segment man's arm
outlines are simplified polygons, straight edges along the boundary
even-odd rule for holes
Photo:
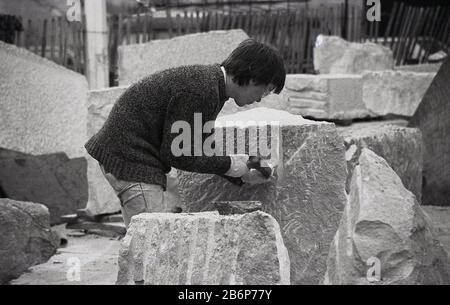
[[[164,126],[163,137],[161,148],[161,152],[172,167],[186,171],[224,175],[229,171],[232,162],[230,156],[205,156],[203,149],[204,140],[213,133],[203,133],[204,124],[206,123],[205,118],[211,117],[214,112],[214,104],[206,102],[203,97],[197,94],[191,93],[185,93],[174,96],[169,103]],[[181,130],[175,130],[175,133],[172,133],[172,126],[179,126],[189,127],[190,130],[183,130],[183,132],[189,132],[189,135],[190,141],[183,142],[183,145],[187,145],[190,155],[186,155],[176,156],[172,150],[172,143],[180,134]],[[201,123],[199,128],[202,132],[200,141],[194,142],[195,133],[194,132],[194,113],[202,114]],[[196,149],[202,151],[202,156],[194,156],[194,144],[202,144]],[[183,122],[180,126],[179,122]]]

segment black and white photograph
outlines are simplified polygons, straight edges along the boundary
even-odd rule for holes
[[[236,302],[274,304],[285,291],[295,293],[295,286],[321,286],[450,285],[450,1],[434,0],[5,0],[0,0],[0,286],[146,285],[153,295],[165,288],[164,297],[174,303],[196,304]]]

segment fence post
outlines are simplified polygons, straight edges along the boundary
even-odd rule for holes
[[[108,41],[108,31],[106,17],[106,0],[90,0],[85,2],[86,28],[87,37],[86,42],[86,65],[85,69],[87,78],[91,89],[97,89],[109,87]]]

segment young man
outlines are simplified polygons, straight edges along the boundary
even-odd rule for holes
[[[132,216],[144,212],[180,212],[180,208],[170,206],[163,199],[163,191],[166,187],[166,175],[172,167],[186,171],[215,174],[236,179],[245,175],[254,164],[248,164],[249,157],[245,155],[219,156],[201,156],[187,155],[175,156],[171,150],[172,141],[178,135],[171,132],[172,125],[178,121],[185,121],[194,129],[194,114],[201,114],[203,123],[215,120],[226,101],[230,98],[240,107],[257,102],[271,92],[278,94],[283,89],[286,75],[283,60],[277,51],[252,39],[248,39],[240,44],[222,64],[184,66],[165,70],[148,76],[129,87],[118,99],[103,127],[84,145],[89,154],[98,161],[106,178],[113,188],[120,200],[124,223],[128,226]],[[204,134],[203,140],[210,135]]]

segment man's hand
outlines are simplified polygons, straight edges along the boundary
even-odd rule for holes
[[[269,181],[269,179],[265,176],[258,170],[254,169],[251,169],[248,173],[244,174],[241,178],[244,183],[249,183],[247,184],[253,185],[265,183]]]

